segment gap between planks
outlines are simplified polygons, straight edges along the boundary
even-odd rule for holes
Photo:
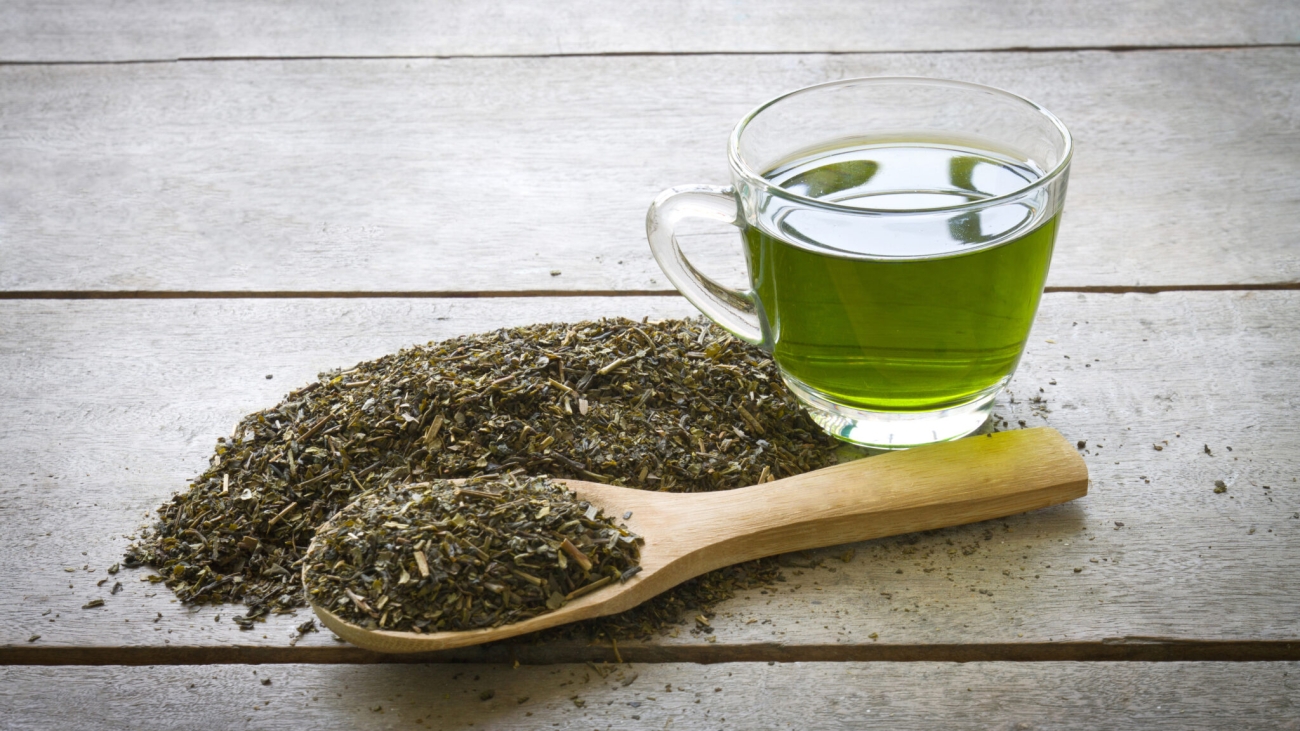
[[[310,291],[296,290],[274,291],[206,290],[60,290],[0,291],[0,300],[11,299],[483,299],[561,297],[678,297],[675,289],[574,290],[525,289],[521,290],[440,291]],[[1224,285],[1136,285],[1054,286],[1044,287],[1044,294],[1070,293],[1099,294],[1159,294],[1168,291],[1281,291],[1300,290],[1300,282],[1261,282],[1260,284]]]
[[[304,55],[279,56],[259,55],[237,56],[211,56],[106,60],[87,60],[31,61],[0,59],[0,66],[96,66],[228,62],[302,61],[373,61],[531,59],[632,57],[793,56],[904,55],[981,54],[1017,53],[1024,54],[1098,51],[1120,53],[1198,51],[1220,51],[1300,47],[1300,42],[1241,44],[1186,44],[1153,46],[1126,44],[1122,45],[1092,45],[1036,47],[1014,46],[965,49],[845,50],[691,51],[628,51],[516,54]]]
[[[494,290],[472,291],[313,291],[288,290],[284,291],[194,290],[148,291],[114,290],[58,290],[0,291],[0,300],[28,300],[225,299],[394,299],[402,298],[425,299],[596,297],[642,297],[679,296],[676,289],[652,290]],[[1139,285],[1046,286],[1043,293],[1154,294],[1167,292],[1268,291],[1300,291],[1300,282],[1273,282],[1250,284]]]
[[[1300,661],[1300,641],[1209,641],[1154,637],[1124,637],[1092,642],[1061,642],[849,645],[821,644],[790,646],[773,643],[708,646],[670,646],[633,644],[620,646],[617,655],[611,647],[593,644],[531,645],[490,645],[431,653],[391,654],[376,653],[350,646],[328,647],[298,647],[220,646],[207,647],[76,647],[0,646],[0,665],[60,666],[65,665],[118,665],[307,664],[517,663],[535,665],[600,662],[715,664],[733,662],[1050,662],[1073,661],[1102,662],[1225,662]]]

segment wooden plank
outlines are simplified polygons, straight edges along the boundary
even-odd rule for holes
[[[775,93],[829,79],[876,74],[911,74],[963,78],[1016,90],[1055,110],[1073,128],[1078,142],[1066,214],[1049,283],[1053,286],[1122,286],[1300,282],[1296,219],[1300,149],[1300,48],[1210,52],[864,55],[327,61],[0,68],[5,104],[0,109],[0,236],[6,244],[0,291],[90,291],[662,291],[670,288],[644,243],[644,211],[655,194],[669,185],[727,180],[724,147],[729,128],[752,106]],[[690,245],[701,267],[733,281],[743,276],[737,236],[721,226]]]
[[[7,707],[6,727],[15,730],[58,727],[115,729],[280,728],[361,729],[396,728],[591,729],[738,728],[859,729],[863,728],[932,729],[1295,729],[1300,663],[967,663],[805,663],[791,664],[729,663],[713,665],[571,665],[511,668],[503,665],[264,666],[0,668],[0,707]]]
[[[227,57],[528,55],[625,53],[969,50],[979,49],[1296,43],[1300,38],[1300,12],[1286,0],[1257,0],[1227,5],[1209,0],[1091,0],[1066,4],[1033,2],[1009,6],[994,1],[918,0],[913,2],[814,0],[793,5],[775,0],[751,0],[743,4],[588,0],[540,6],[518,0],[423,3],[413,0],[386,3],[382,10],[336,0],[266,4],[247,0],[200,4],[179,1],[72,2],[53,7],[39,0],[12,0],[0,8],[0,61],[108,61]]]
[[[712,660],[895,657],[1238,657],[1242,654],[1143,654],[1148,643],[1284,643],[1273,657],[1290,658],[1300,643],[1300,496],[1300,429],[1296,422],[1298,342],[1292,335],[1300,292],[1046,295],[1023,365],[997,411],[1009,424],[1052,425],[1073,440],[1083,440],[1093,486],[1081,501],[1005,520],[860,544],[845,563],[845,548],[789,558],[784,584],[744,593],[720,606],[713,635],[692,633],[693,623],[650,643],[625,649],[638,658]],[[46,661],[119,662],[129,662],[226,661],[241,657],[305,661],[374,660],[315,633],[288,647],[299,617],[283,616],[243,633],[231,621],[234,607],[191,610],[175,603],[166,589],[144,582],[145,570],[105,573],[155,506],[202,469],[212,446],[242,414],[269,406],[323,369],[349,365],[410,343],[527,322],[614,315],[665,317],[693,312],[680,298],[541,298],[526,300],[199,300],[83,302],[9,301],[0,307],[0,523],[7,538],[0,547],[0,648],[9,661],[40,662],[42,649],[66,651]],[[609,648],[516,646],[458,658],[521,656],[534,661],[609,655]],[[105,607],[80,608],[97,597]]]

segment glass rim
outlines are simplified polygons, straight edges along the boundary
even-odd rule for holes
[[[1073,139],[1068,129],[1058,117],[1042,106],[1020,95],[992,86],[962,81],[916,76],[874,76],[835,80],[804,87],[778,95],[759,105],[743,117],[733,129],[728,141],[728,160],[734,172],[752,183],[760,186],[783,198],[812,207],[847,213],[888,215],[893,216],[979,210],[1019,198],[1051,183],[1063,175],[1068,168],[1073,155]],[[988,93],[1028,106],[1048,120],[1061,133],[1064,143],[1062,157],[1054,167],[1039,178],[1008,193],[972,202],[925,208],[887,209],[845,205],[801,195],[773,183],[751,168],[741,157],[739,148],[741,138],[751,122],[767,109],[778,103],[797,96],[833,87],[864,83],[874,85],[897,84],[957,88]]]

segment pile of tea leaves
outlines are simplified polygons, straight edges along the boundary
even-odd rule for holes
[[[305,605],[300,583],[301,560],[317,528],[360,494],[398,483],[508,473],[581,479],[650,490],[689,492],[734,489],[835,464],[837,443],[812,422],[785,388],[769,356],[701,319],[641,322],[607,319],[593,322],[543,324],[498,330],[410,348],[342,371],[327,372],[274,407],[243,418],[230,438],[219,438],[210,468],[158,510],[159,520],[127,551],[127,565],[146,563],[187,603],[245,602],[248,612],[234,619],[244,627],[270,612],[288,612]],[[774,561],[759,561],[721,569],[692,580],[626,613],[576,626],[568,631],[644,637],[674,622],[687,610],[701,612],[740,589],[771,583],[780,571]]]
[[[458,485],[447,481],[395,485],[369,493],[336,515],[318,534],[306,559],[305,588],[312,602],[351,623],[369,629],[418,632],[455,631],[501,626],[536,617],[638,572],[638,537],[560,484],[542,476],[518,481],[508,474],[503,478],[476,478]]]

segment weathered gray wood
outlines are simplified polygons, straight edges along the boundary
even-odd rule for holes
[[[318,61],[0,68],[0,239],[3,245],[0,290],[592,291],[669,289],[643,241],[645,208],[656,193],[673,184],[726,181],[725,142],[730,128],[752,105],[781,91],[835,78],[880,74],[914,74],[963,78],[1016,90],[1056,111],[1074,131],[1078,142],[1066,215],[1049,284],[1056,286],[1300,282],[1300,246],[1295,225],[1300,187],[1300,53],[1300,48],[1186,52],[551,58],[531,59]],[[715,229],[691,247],[702,268],[735,280],[743,265],[734,233]]]
[[[361,666],[245,665],[117,668],[0,668],[0,707],[8,708],[5,727],[16,730],[58,728],[137,729],[262,728],[365,729],[378,728],[627,729],[976,729],[1296,729],[1300,698],[1300,663],[800,663],[796,664],[726,663],[713,665],[571,665],[511,668],[501,665],[383,665]]]
[[[1084,440],[1093,482],[1089,496],[1075,503],[992,523],[861,544],[846,564],[843,548],[819,552],[820,569],[797,557],[776,592],[751,591],[720,606],[714,642],[685,626],[648,646],[701,659],[737,657],[725,647],[765,647],[765,655],[799,659],[801,646],[833,659],[835,647],[929,646],[1001,643],[986,656],[1014,656],[1015,646],[1077,642],[1112,647],[1117,638],[1240,641],[1300,641],[1300,453],[1297,382],[1300,342],[1292,336],[1300,292],[1047,295],[1012,394],[995,410],[1010,422],[1053,425],[1073,440]],[[0,648],[153,647],[193,659],[234,646],[286,648],[298,617],[279,617],[249,633],[235,629],[232,607],[187,611],[165,589],[142,581],[146,571],[122,571],[123,591],[113,596],[106,571],[153,508],[201,470],[212,446],[245,413],[267,406],[323,369],[348,365],[413,343],[512,324],[611,315],[669,317],[693,312],[680,298],[540,298],[528,300],[201,300],[83,302],[15,301],[0,303],[0,610]],[[305,637],[296,648],[319,651],[340,647],[322,632]],[[545,647],[528,649],[524,658],[547,659]],[[92,597],[107,600],[103,608],[80,609]],[[1214,494],[1215,479],[1225,481],[1227,493]]]
[[[621,53],[961,50],[975,49],[1296,43],[1300,38],[1300,11],[1287,0],[1262,0],[1227,4],[1210,0],[1093,0],[1065,3],[1030,1],[1010,5],[992,0],[874,0],[870,2],[750,0],[742,4],[673,1],[667,2],[588,0],[540,5],[519,0],[424,2],[416,0],[360,5],[343,1],[262,3],[251,0],[197,4],[178,0],[101,3],[87,0],[54,4],[37,0],[10,0],[0,7],[0,61],[87,61],[230,57],[521,55]]]

